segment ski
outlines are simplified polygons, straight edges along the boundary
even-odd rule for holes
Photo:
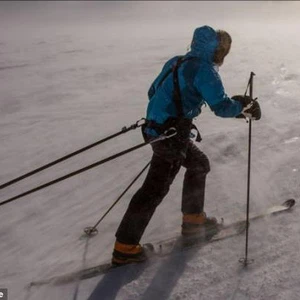
[[[210,239],[206,240],[194,238],[188,238],[182,237],[178,234],[170,238],[156,242],[151,243],[147,243],[143,245],[148,255],[148,264],[154,257],[163,257],[176,254],[194,247],[203,247],[212,243],[220,241],[242,234],[246,228],[246,220],[239,220],[227,225],[221,224],[218,233],[212,236]],[[39,286],[49,284],[59,285],[90,278],[104,274],[115,270],[119,270],[134,265],[143,264],[146,262],[142,262],[116,267],[110,264],[110,261],[102,264],[63,275],[56,276],[43,280],[31,282],[29,286]],[[293,199],[288,199],[283,204],[272,206],[264,212],[260,214],[254,214],[250,215],[249,222],[263,218],[271,215],[275,215],[290,210],[295,205],[296,201]]]

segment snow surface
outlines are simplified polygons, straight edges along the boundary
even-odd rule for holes
[[[19,2],[0,2],[0,140],[0,184],[118,131],[144,116],[147,103],[146,92],[165,61],[172,56],[185,53],[195,28],[206,24],[229,31],[233,39],[232,49],[220,71],[228,95],[244,93],[250,72],[255,72],[254,92],[261,104],[263,115],[262,120],[253,123],[253,135],[251,199],[251,212],[259,212],[288,198],[299,198],[300,92],[300,64],[299,57],[300,3],[283,1],[223,2],[73,2]],[[256,262],[244,270],[237,261],[244,256],[245,237],[241,236],[155,262],[146,269],[142,267],[130,269],[63,286],[26,287],[30,282],[97,264],[110,259],[114,240],[114,234],[132,196],[144,178],[140,179],[98,228],[99,234],[87,242],[80,238],[85,226],[93,226],[151,157],[151,147],[145,147],[87,172],[1,207],[0,216],[0,288],[9,288],[9,300],[88,299],[206,299],[244,299],[300,300],[300,241],[299,209],[296,205],[294,212],[258,221],[251,225],[250,233],[249,256]],[[195,122],[201,130],[203,140],[199,146],[210,157],[212,170],[207,179],[206,212],[229,222],[245,216],[247,160],[248,125],[244,120],[218,118],[207,107]],[[1,201],[106,157],[143,141],[137,129],[19,183],[0,191]],[[181,228],[180,199],[183,171],[181,170],[168,195],[157,210],[143,237],[142,242],[150,242],[171,236]]]

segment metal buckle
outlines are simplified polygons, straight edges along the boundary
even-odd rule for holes
[[[175,127],[170,127],[170,128],[165,131],[164,130],[164,135],[166,138],[170,138],[176,135],[177,133],[177,131]]]
[[[146,123],[146,119],[145,118],[141,118],[141,119],[137,121],[135,125],[137,126],[135,127],[140,127]]]

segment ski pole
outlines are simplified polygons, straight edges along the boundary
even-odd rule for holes
[[[141,127],[144,123],[145,119],[143,118],[139,120],[134,124],[133,124],[128,127],[123,127],[122,130],[114,134],[107,137],[87,146],[80,149],[62,157],[54,161],[40,167],[36,169],[18,177],[7,182],[1,185],[0,184],[0,189],[2,189],[22,180],[31,176],[48,168],[66,160],[72,157],[90,149],[107,141],[118,136],[136,128]]]
[[[102,221],[106,216],[112,209],[120,200],[126,193],[130,188],[142,174],[147,168],[150,164],[150,161],[139,173],[128,186],[121,194],[117,199],[111,206],[103,215],[95,225],[91,227],[86,227],[84,230],[85,234],[88,236],[96,235],[98,232],[97,227]]]
[[[165,133],[152,140],[148,142],[145,142],[130,148],[104,159],[78,170],[46,183],[35,188],[13,197],[4,201],[0,203],[0,206],[4,205],[11,202],[23,197],[50,186],[69,178],[81,173],[112,160],[123,155],[133,151],[146,145],[150,144],[166,139],[170,138],[176,135],[177,134],[176,129],[172,127],[168,129]]]
[[[240,258],[240,262],[244,264],[244,267],[253,262],[253,259],[248,260],[248,254],[249,234],[249,222],[250,202],[250,185],[251,165],[251,156],[252,126],[252,121],[250,117],[249,119],[249,124],[248,145],[248,161],[247,182],[247,195],[246,216],[246,231],[245,252],[245,257],[241,259]],[[251,72],[247,88],[245,94],[246,96],[249,87],[249,95],[252,100],[253,98],[253,77],[255,76],[254,72]]]

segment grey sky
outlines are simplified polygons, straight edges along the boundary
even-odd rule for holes
[[[12,25],[29,25],[38,22],[42,22],[45,24],[55,22],[76,22],[89,21],[96,22],[118,20],[129,21],[133,18],[140,20],[152,20],[171,21],[175,19],[181,20],[186,19],[199,19],[199,22],[208,15],[226,19],[235,18],[243,19],[248,18],[258,21],[262,18],[272,20],[281,19],[287,19],[300,16],[300,3],[296,1],[202,1],[198,2],[194,1],[4,1],[0,3],[0,19],[2,24],[6,22],[12,22]]]

